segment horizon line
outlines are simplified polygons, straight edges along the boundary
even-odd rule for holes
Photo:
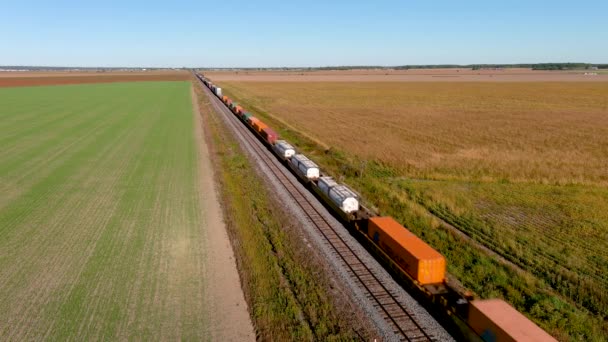
[[[0,65],[0,69],[10,68],[17,69],[31,69],[35,68],[42,69],[46,68],[51,69],[231,69],[235,70],[256,69],[333,69],[337,68],[350,69],[362,69],[366,68],[375,69],[383,69],[412,67],[416,68],[433,67],[460,68],[458,67],[468,68],[477,66],[482,67],[486,66],[491,67],[522,67],[544,65],[566,65],[591,66],[608,65],[608,63],[569,62],[540,62],[538,63],[482,63],[460,64],[441,63],[435,64],[413,64],[391,65],[337,65],[315,66],[227,66],[223,67],[207,66],[198,66],[194,67],[190,66],[175,67],[167,66],[157,67],[141,66],[63,66],[41,65]]]

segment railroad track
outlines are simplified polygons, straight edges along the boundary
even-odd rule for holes
[[[436,341],[418,323],[413,315],[374,273],[371,269],[350,246],[320,212],[306,194],[297,180],[285,174],[289,172],[274,156],[249,130],[246,126],[242,124],[222,102],[199,80],[201,85],[216,111],[226,117],[226,121],[237,136],[249,143],[258,158],[270,171],[302,210],[337,256],[341,259],[346,266],[348,272],[354,279],[379,313],[392,328],[394,333],[403,341]]]

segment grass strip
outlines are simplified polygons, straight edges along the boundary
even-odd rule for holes
[[[223,201],[223,208],[235,254],[245,296],[248,303],[258,340],[339,340],[368,339],[369,334],[361,321],[354,325],[350,312],[341,314],[341,310],[348,310],[347,305],[328,292],[329,283],[308,247],[304,246],[288,216],[280,208],[280,204],[272,199],[272,195],[256,173],[233,136],[212,108],[206,95],[196,85],[196,90],[209,142]]]

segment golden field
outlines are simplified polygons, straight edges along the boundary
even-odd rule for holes
[[[608,184],[608,83],[347,83],[320,82],[316,83],[224,82],[228,89],[329,146],[351,152],[361,157],[385,162],[419,176],[436,179],[475,177],[543,182]]]
[[[261,82],[219,81],[225,93],[264,120],[316,161],[326,170],[361,192],[365,199],[384,214],[392,215],[444,254],[448,258],[450,272],[481,297],[504,297],[560,340],[593,340],[608,336],[608,183],[608,82]],[[489,248],[507,260],[512,266],[501,264],[479,250],[477,244]],[[447,222],[470,237],[468,241],[456,237],[444,228]]]

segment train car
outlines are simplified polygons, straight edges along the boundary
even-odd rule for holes
[[[542,329],[510,305],[502,300],[498,299],[492,299],[488,300],[474,300],[469,305],[468,324],[475,333],[480,336],[483,341],[494,342],[531,341],[540,342],[556,342],[556,340]]]
[[[290,159],[288,164],[300,179],[307,183],[308,183],[319,178],[320,173],[319,168],[315,163],[305,156],[301,154],[294,154]]]
[[[358,194],[351,189],[334,181],[331,177],[321,177],[319,166],[302,154],[298,154],[295,148],[284,140],[280,140],[277,133],[225,96],[217,96],[264,142],[279,159],[286,163],[296,176],[311,186],[311,190],[339,217],[362,237],[362,241],[401,283],[417,291],[429,305],[436,307],[448,317],[460,320],[466,328],[458,327],[466,330],[469,337],[477,338],[473,334],[480,336],[483,341],[556,341],[552,337],[508,304],[500,300],[475,300],[466,290],[446,280],[446,262],[443,256],[396,221],[390,217],[379,217],[361,204]]]
[[[274,145],[275,143],[279,138],[279,136],[277,132],[268,127],[264,128],[261,132],[261,135],[269,145]]]
[[[274,144],[272,149],[279,158],[284,161],[288,161],[292,156],[296,154],[296,151],[294,147],[284,140],[277,140]]]
[[[251,116],[246,119],[246,123],[251,127],[253,127],[254,124],[260,120],[253,116]]]
[[[235,115],[239,118],[242,118],[243,114],[245,113],[244,108],[243,110],[241,106],[241,109],[236,111]]]
[[[215,93],[217,97],[221,98],[222,96],[222,88],[218,87],[217,87],[213,90],[215,90]]]
[[[346,186],[338,184],[332,177],[322,176],[317,179],[317,181],[312,183],[312,188],[322,199],[326,203],[345,221],[350,221],[354,219],[353,214],[360,210],[359,197],[356,193]]]
[[[248,123],[248,120],[252,117],[254,116],[252,114],[247,112],[248,113],[244,113],[241,117],[242,121],[246,123]]]
[[[437,284],[441,284],[445,282],[446,270],[446,265],[445,258],[438,252],[404,227],[391,217],[371,217],[368,222],[367,233],[368,237],[386,253],[406,273],[421,285]]]
[[[252,126],[258,134],[261,134],[262,130],[266,128],[268,128],[268,124],[267,126],[265,123],[258,119],[259,120],[252,125]]]

